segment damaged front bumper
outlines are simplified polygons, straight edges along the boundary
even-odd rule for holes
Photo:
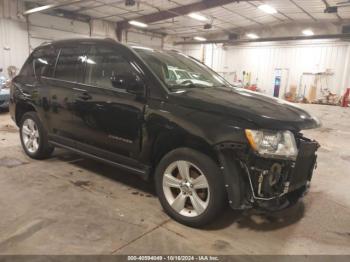
[[[230,143],[224,143],[219,145],[217,149],[222,171],[225,178],[225,185],[228,195],[230,206],[234,209],[245,209],[255,207],[273,211],[282,209],[292,205],[308,192],[313,171],[316,166],[317,157],[316,152],[320,145],[315,141],[305,138],[301,134],[297,134],[296,139],[298,150],[298,155],[295,161],[291,160],[264,158],[258,155],[251,150],[247,146]]]

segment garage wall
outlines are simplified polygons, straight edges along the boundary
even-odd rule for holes
[[[72,20],[67,19],[38,13],[28,16],[28,25],[30,46],[31,50],[38,46],[43,42],[63,39],[74,38],[94,37],[101,38],[109,38],[116,39],[115,30],[115,24],[111,22],[99,20],[92,20],[90,23]]]
[[[186,54],[195,58],[203,62],[204,60],[204,49],[207,48],[211,47],[213,45],[182,45],[180,49]],[[212,68],[212,66],[210,63],[206,65],[210,65]]]
[[[187,46],[183,46],[182,50],[187,54],[203,60],[206,64],[227,77],[230,82],[233,82],[233,76],[232,72],[236,72],[239,80],[241,79],[243,71],[251,72],[251,82],[256,84],[267,94],[272,95],[276,68],[289,68],[290,70],[288,85],[299,85],[300,77],[303,72],[322,72],[328,69],[335,74],[322,82],[323,86],[327,86],[333,93],[342,94],[346,87],[350,87],[350,79],[349,75],[350,67],[349,63],[350,59],[350,44],[346,42],[324,40],[322,41],[302,41],[289,43],[263,44],[264,43],[239,46],[226,46],[213,44],[205,45]],[[305,77],[302,83],[308,86],[313,83],[313,77]],[[204,54],[201,58],[201,51],[204,47]]]
[[[38,13],[28,16],[28,23],[29,41],[30,49],[32,50],[44,42],[62,39],[73,38],[82,38],[90,36],[90,27],[88,23],[85,23],[47,15]]]
[[[280,45],[263,47],[248,47],[238,48],[230,47],[224,52],[223,61],[223,68],[220,70],[224,71],[231,68],[235,70],[241,75],[243,71],[252,72],[252,81],[256,80],[258,84],[268,94],[273,94],[273,88],[276,68],[290,68],[288,88],[291,85],[299,85],[300,77],[303,72],[324,72],[328,70],[332,71],[335,75],[328,77],[328,84],[325,79],[322,86],[328,86],[329,89],[338,94],[344,90],[343,83],[343,75],[349,73],[344,71],[344,67],[347,59],[347,52],[349,47],[349,43],[329,43],[307,44],[284,45]],[[309,86],[312,84],[314,77],[304,77],[303,83]]]
[[[4,72],[7,76],[7,70],[8,66],[12,65],[20,68],[24,62],[27,57],[29,52],[28,45],[28,41],[27,26],[24,18],[17,15],[19,12],[23,11],[23,7],[22,2],[14,0],[0,0],[0,67],[4,68]]]
[[[90,23],[86,23],[43,14],[39,13],[28,16],[28,18],[22,16],[24,9],[23,1],[17,0],[0,0],[0,66],[6,70],[8,66],[13,65],[20,69],[31,51],[44,42],[62,39],[88,37],[115,38],[115,24],[110,22],[98,20],[94,20]]]
[[[23,0],[0,0],[0,66],[6,70],[8,66],[13,65],[20,69],[31,51],[44,42],[62,39],[92,37],[116,39],[115,31],[116,27],[116,23],[99,20],[93,20],[89,23],[38,13],[30,15],[26,18],[21,15],[25,9]],[[161,48],[163,44],[162,37],[131,30],[127,35],[127,43],[148,46],[156,48]]]
[[[22,22],[0,18],[0,67],[2,67],[7,75],[7,70],[8,66],[13,65],[19,68],[21,67],[29,53],[28,44],[28,36],[27,31],[26,24]]]
[[[158,48],[162,48],[163,44],[163,41],[161,36],[152,34],[146,34],[142,32],[134,30],[129,30],[125,36],[126,44],[132,45],[149,46],[147,47]]]

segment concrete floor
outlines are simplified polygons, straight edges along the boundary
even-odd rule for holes
[[[350,109],[337,107],[314,105],[302,105],[323,121],[323,128],[303,133],[318,140],[322,146],[319,152],[318,167],[314,176],[311,191],[303,201],[292,209],[270,215],[259,215],[253,211],[245,212],[234,212],[228,209],[217,222],[201,230],[186,227],[171,220],[162,210],[155,195],[153,186],[135,177],[103,164],[71,154],[63,150],[57,150],[51,159],[44,161],[34,161],[25,156],[21,149],[17,129],[7,113],[0,113],[0,254],[350,254]]]

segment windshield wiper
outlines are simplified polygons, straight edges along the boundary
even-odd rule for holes
[[[192,83],[182,84],[168,85],[168,88],[171,90],[184,90],[198,88],[202,89],[207,88],[212,88],[216,86],[203,85],[203,84],[196,83],[190,82]]]
[[[203,88],[207,86],[192,83],[190,83],[183,86],[186,88]]]

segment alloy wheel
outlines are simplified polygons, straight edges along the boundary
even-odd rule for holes
[[[40,137],[38,128],[36,124],[33,120],[28,118],[23,123],[22,129],[21,130],[23,143],[28,152],[32,154],[35,154],[38,150],[39,149]]]
[[[210,191],[209,184],[206,177],[203,173],[197,166],[190,162],[181,160],[182,161],[175,161],[168,166],[163,175],[163,191],[168,204],[178,213],[187,217],[195,217],[200,215],[207,209],[210,197]]]

